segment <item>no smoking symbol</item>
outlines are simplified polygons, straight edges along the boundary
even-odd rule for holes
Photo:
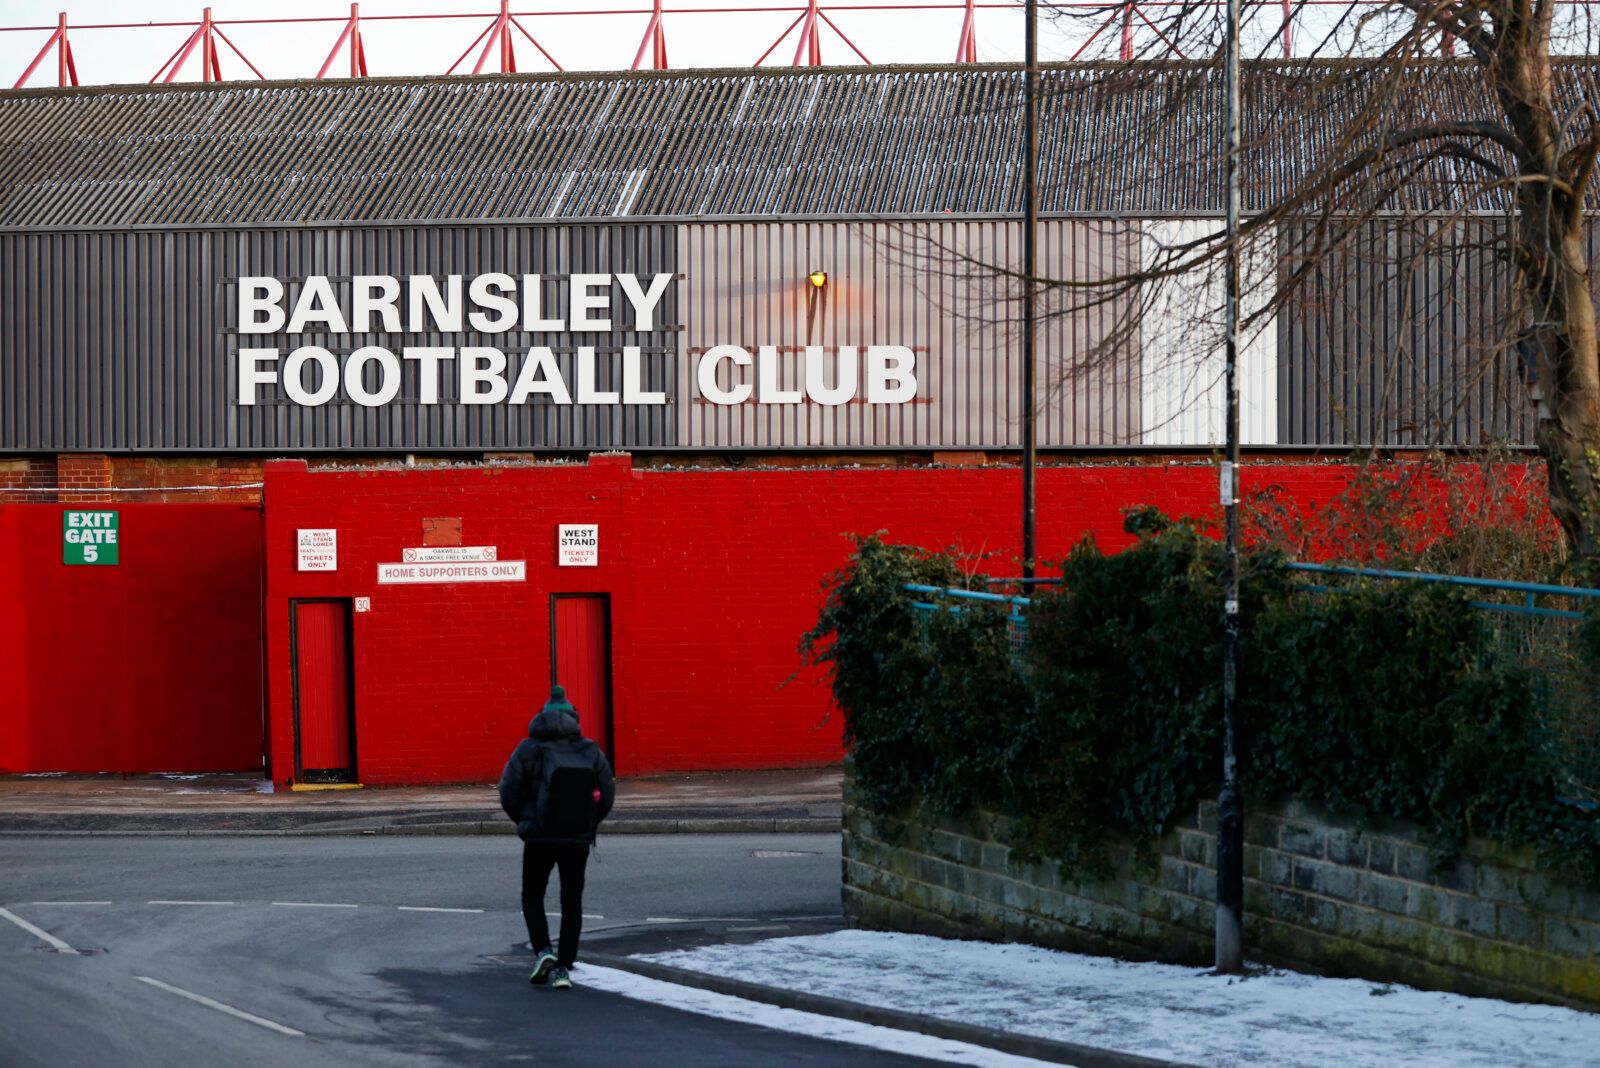
[[[414,548],[408,548],[403,551],[403,562],[415,562],[418,558],[418,550]]]

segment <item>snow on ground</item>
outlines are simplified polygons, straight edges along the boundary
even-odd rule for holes
[[[984,1047],[784,1008],[656,980],[615,969],[586,964],[577,972],[580,985],[684,1011],[825,1040],[848,1043],[905,1055],[982,1068],[1051,1068],[1046,1062],[1015,1056]],[[693,1063],[688,1058],[670,1063]]]
[[[826,935],[775,939],[744,945],[720,945],[653,955],[646,959],[777,987],[797,989],[989,1027],[1216,1068],[1267,1066],[1274,1068],[1511,1068],[1593,1068],[1600,1063],[1600,1014],[1423,991],[1360,980],[1343,980],[1266,970],[1241,979],[1214,977],[1199,969],[1071,954],[1022,945],[956,941],[913,935],[846,930]]]

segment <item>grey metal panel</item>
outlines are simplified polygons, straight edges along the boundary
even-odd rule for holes
[[[1142,229],[1138,223],[1111,218],[1095,220],[1053,220],[1041,224],[1040,245],[1041,263],[1047,279],[1074,284],[1047,288],[1040,305],[1044,320],[1037,343],[1040,372],[1039,444],[1044,447],[1078,445],[1126,446],[1140,443],[1142,435],[1140,307],[1137,288],[1121,293],[1083,284],[1134,272],[1141,267]]]
[[[678,378],[679,395],[693,398],[680,411],[679,439],[687,446],[713,448],[830,447],[1015,448],[1020,442],[1018,317],[1014,283],[994,268],[1007,269],[1019,257],[1020,222],[982,222],[703,224],[680,228],[686,285],[685,354]],[[1132,296],[1112,301],[1064,288],[1048,303],[1040,337],[1040,441],[1043,446],[1135,444],[1139,441],[1138,335],[1115,332],[1135,309]],[[809,403],[718,405],[699,397],[695,381],[703,353],[718,344],[738,345],[755,354],[760,345],[779,345],[782,389],[802,388],[802,352],[806,346],[824,346],[831,361],[839,346],[904,345],[918,358],[918,396],[906,405],[864,404],[864,379],[858,373],[857,400],[834,408]],[[1042,224],[1042,262],[1052,278],[1083,280],[1137,261],[1139,231],[1116,220],[1051,220]],[[828,272],[828,285],[817,291],[807,280],[816,268]],[[729,366],[723,363],[719,383],[732,386]]]
[[[1020,71],[1012,66],[836,68],[832,69],[586,73],[100,87],[0,92],[0,227],[507,220],[635,216],[1000,214],[1020,212]],[[1212,64],[1171,63],[1153,66],[1062,64],[1045,69],[1041,113],[1041,211],[1156,215],[1219,212],[1220,82]],[[1252,64],[1245,76],[1246,127],[1255,132],[1243,163],[1247,206],[1274,202],[1354,147],[1341,141],[1386,65]],[[1487,114],[1491,98],[1473,65],[1444,63],[1383,110],[1389,128]],[[1422,160],[1387,210],[1438,210],[1458,204],[1464,184],[1449,162]],[[1555,61],[1559,96],[1576,104],[1597,64],[1587,58]],[[1470,209],[1492,211],[1504,205],[1491,194],[1474,199]]]
[[[563,301],[570,273],[676,273],[677,240],[670,225],[422,227],[39,233],[0,234],[5,314],[0,319],[0,450],[380,450],[671,447],[676,441],[677,293],[669,287],[651,334],[459,334],[247,336],[245,344],[289,348],[320,343],[340,356],[368,343],[398,350],[406,345],[493,346],[519,355],[533,344],[549,345],[567,382],[574,382],[576,346],[591,343],[599,349],[598,389],[618,388],[622,344],[641,345],[644,388],[667,392],[667,405],[551,405],[543,397],[527,405],[458,405],[453,374],[441,376],[441,404],[418,404],[413,371],[395,402],[372,409],[341,398],[314,409],[276,398],[248,407],[237,405],[236,278],[263,274],[289,280],[292,294],[307,275],[327,275],[348,294],[350,275],[525,273],[555,276],[546,293]]]
[[[1470,219],[1443,225],[1426,220],[1388,220],[1363,223],[1345,244],[1323,256],[1306,279],[1288,294],[1279,322],[1279,442],[1288,445],[1363,445],[1416,448],[1532,443],[1531,412],[1507,345],[1524,318],[1512,295],[1510,269],[1500,258],[1492,220]],[[1292,267],[1310,259],[1309,229],[1284,226],[1280,240],[1281,262]]]

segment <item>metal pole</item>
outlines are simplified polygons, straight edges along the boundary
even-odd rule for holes
[[[1036,559],[1035,529],[1036,509],[1035,340],[1037,257],[1037,177],[1039,142],[1038,105],[1037,0],[1026,0],[1025,21],[1024,118],[1024,158],[1022,179],[1024,196],[1023,247],[1022,339],[1023,495],[1022,570],[1024,578],[1034,578]]]
[[[360,24],[359,3],[351,3],[349,55],[350,63],[350,75],[352,79],[365,76],[367,72]]]
[[[64,87],[68,85],[68,56],[67,15],[64,11],[58,15],[58,26],[56,39],[58,55],[58,86]]]
[[[214,37],[212,31],[212,9],[208,7],[203,10],[201,49],[202,82],[208,82],[221,79],[217,75],[217,62]]]
[[[955,61],[959,63],[977,63],[975,43],[975,0],[965,0],[965,13]]]
[[[1236,739],[1240,588],[1237,503],[1239,492],[1239,393],[1238,380],[1240,260],[1238,239],[1241,205],[1239,159],[1241,152],[1240,119],[1240,0],[1226,0],[1226,96],[1224,162],[1226,214],[1225,319],[1226,453],[1220,471],[1220,492],[1225,524],[1225,578],[1222,713],[1223,717],[1223,773],[1218,805],[1217,895],[1215,925],[1216,971],[1234,974],[1242,970],[1242,930],[1243,814],[1238,782]]]

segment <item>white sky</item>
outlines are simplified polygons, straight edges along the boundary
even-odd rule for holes
[[[367,0],[361,7],[369,71],[373,76],[443,73],[498,12],[497,0]],[[533,14],[518,19],[567,70],[629,68],[648,23],[650,0],[513,0],[512,12],[628,10],[631,14],[584,16]],[[791,12],[669,14],[666,20],[668,58],[672,68],[751,66],[800,11],[804,0],[664,0],[665,7],[724,8],[737,6],[796,7]],[[948,10],[891,12],[837,11],[829,15],[874,62],[953,62],[964,12],[954,5]],[[167,27],[73,32],[70,36],[80,81],[86,84],[147,82],[191,31]],[[294,26],[224,26],[224,32],[269,78],[314,76],[340,34],[339,22]],[[0,0],[0,26],[53,24],[58,10],[67,9],[70,24],[197,21],[205,0],[73,0],[63,3]],[[333,0],[278,0],[270,5],[246,0],[212,0],[213,17],[222,22],[237,18],[348,17],[348,4]],[[980,60],[1015,60],[1021,55],[1020,4],[1007,0],[980,0],[1007,3],[1009,10],[980,10],[977,24]],[[49,31],[0,33],[0,78],[9,89],[48,38]],[[478,18],[401,22],[372,21],[372,16],[421,13],[475,12]],[[857,62],[847,46],[824,25],[823,56],[826,63]],[[519,70],[552,69],[515,30]],[[797,34],[792,32],[765,65],[787,65],[793,58]],[[221,59],[225,78],[250,74],[224,46]],[[1048,30],[1041,38],[1043,55],[1059,55],[1062,34]],[[53,52],[28,84],[54,84]],[[179,78],[198,79],[198,51]],[[349,72],[343,52],[330,73]],[[896,0],[838,0],[842,3],[892,3]],[[478,55],[476,48],[463,69],[469,72]],[[496,51],[485,69],[498,69]],[[928,0],[957,5],[961,0]]]
[[[498,0],[367,0],[361,8],[370,75],[442,74],[498,13]],[[350,10],[342,0],[211,0],[214,17],[224,24],[223,31],[268,78],[312,77],[327,57]],[[668,58],[672,67],[739,67],[752,65],[803,9],[804,0],[665,0]],[[650,0],[513,0],[512,11],[566,70],[616,70],[629,68],[647,25]],[[876,63],[952,63],[963,18],[960,0],[921,0],[944,10],[852,11],[849,6],[904,4],[916,0],[830,0],[823,0],[832,20]],[[70,34],[82,84],[144,83],[185,42],[190,27],[140,27],[128,29],[82,29]],[[66,7],[71,27],[105,23],[197,22],[206,0],[0,0],[0,27],[53,26],[57,12]],[[977,0],[999,6],[976,11],[979,61],[1019,61],[1022,49],[1021,0]],[[1081,7],[1042,26],[1040,55],[1046,60],[1070,58],[1106,19],[1114,4],[1098,10]],[[49,29],[0,33],[0,88],[10,88],[49,37]],[[1279,0],[1247,0],[1246,54],[1263,45],[1282,20]],[[1326,5],[1303,9],[1295,38],[1298,55],[1345,9]],[[829,64],[858,62],[848,47],[824,25],[823,60]],[[1562,19],[1599,45],[1600,31],[1591,28],[1589,6],[1564,9]],[[1117,24],[1098,35],[1085,58],[1114,58],[1119,41]],[[519,70],[550,70],[548,63],[515,31]],[[231,19],[285,19],[323,16],[337,21],[296,25],[225,25]],[[221,47],[224,78],[252,77],[243,64],[225,46]],[[764,65],[786,65],[793,60],[798,33],[791,33]],[[387,22],[373,17],[421,13],[469,15],[459,19]],[[55,56],[50,54],[28,83],[34,86],[55,84]],[[1142,52],[1157,43],[1150,28],[1135,20],[1136,48]],[[199,79],[198,49],[178,79]],[[329,74],[348,73],[348,60],[342,51]],[[787,9],[761,12],[726,12],[740,6]],[[1158,22],[1165,9],[1156,2],[1147,11]],[[461,70],[469,73],[479,51],[475,47]],[[604,10],[626,10],[620,15],[570,14]],[[498,69],[495,52],[485,69]],[[1070,0],[1083,6],[1101,0]],[[1566,50],[1590,50],[1579,43]]]

